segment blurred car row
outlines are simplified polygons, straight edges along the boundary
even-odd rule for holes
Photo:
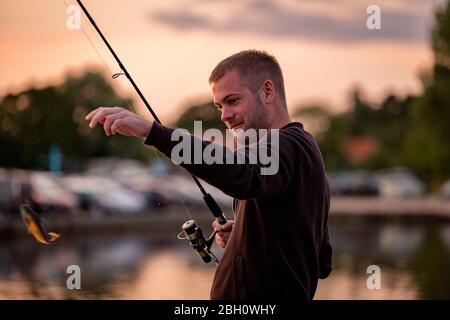
[[[136,166],[128,168],[122,166],[123,170],[116,170],[104,172],[104,165],[101,170],[94,166],[82,174],[55,175],[49,172],[12,169],[0,169],[0,212],[16,212],[21,203],[29,202],[37,212],[62,212],[89,211],[96,210],[105,213],[141,213],[148,209],[165,207],[171,205],[203,206],[203,200],[193,181],[188,176],[175,174],[165,175],[154,174],[147,168],[140,168]],[[207,186],[208,191],[214,196],[219,205],[231,206],[231,198],[223,194],[217,189],[211,186]]]
[[[204,206],[202,196],[189,176],[171,172],[161,163],[151,168],[133,161],[123,162],[104,160],[97,163],[93,162],[83,174],[55,175],[49,172],[12,169],[0,169],[0,212],[14,212],[22,202],[26,201],[31,203],[36,210],[42,212],[63,212],[99,210],[105,213],[139,213],[151,208],[159,208],[175,204],[198,207]],[[374,173],[362,170],[332,172],[328,173],[332,195],[374,196],[402,198],[409,197],[420,197],[425,195],[426,191],[425,185],[410,170],[403,168],[395,168]],[[208,185],[207,189],[217,201],[220,206],[227,207],[231,206],[231,198],[212,186]],[[439,195],[444,198],[450,199],[450,180],[441,186]]]
[[[337,195],[377,196],[393,198],[421,197],[426,195],[427,190],[425,184],[407,168],[400,167],[396,167],[388,170],[384,170],[374,173],[368,171],[362,170],[332,172],[328,173],[328,177],[332,194]],[[445,198],[450,198],[450,180],[441,186],[438,196]]]

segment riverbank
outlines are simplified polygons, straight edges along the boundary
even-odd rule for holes
[[[191,216],[187,213],[183,207],[171,207],[162,209],[157,209],[136,214],[109,215],[98,212],[79,212],[47,217],[46,224],[48,231],[54,231],[63,232],[65,236],[85,234],[132,233],[151,233],[159,236],[172,235],[179,232],[182,224],[187,220],[194,218],[206,232],[210,229],[212,217],[209,211],[205,208],[189,208]],[[380,221],[398,221],[410,223],[437,222],[450,223],[450,200],[445,200],[434,198],[406,199],[392,199],[372,197],[332,197],[330,212],[330,221],[336,223],[369,219]],[[26,231],[23,223],[19,217],[8,215],[0,215],[0,238],[6,239],[25,235]],[[232,215],[230,208],[223,208],[226,214],[230,219]]]
[[[416,219],[431,219],[446,220],[450,221],[450,199],[444,199],[432,197],[399,199],[393,198],[365,197],[332,197],[330,211],[330,215],[337,217],[365,217],[370,216],[375,217],[394,218],[399,219],[403,218]]]

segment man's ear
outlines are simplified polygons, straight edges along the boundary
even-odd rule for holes
[[[267,104],[272,102],[275,100],[276,94],[274,85],[272,81],[270,80],[265,80],[262,85],[261,90],[262,88],[262,95],[263,102]]]

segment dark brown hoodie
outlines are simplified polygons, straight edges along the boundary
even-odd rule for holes
[[[324,163],[319,149],[312,136],[304,130],[302,123],[292,122],[279,130],[279,171],[273,175],[261,175],[261,164],[191,164],[182,164],[190,173],[206,181],[234,198],[235,223],[230,237],[216,271],[211,291],[211,299],[229,300],[242,299],[313,299],[319,279],[327,278],[332,269],[332,249],[329,241],[327,224],[330,201],[330,192],[325,173]],[[170,140],[173,129],[155,123],[144,144],[152,145],[169,157],[173,148],[178,142]],[[201,141],[203,148],[212,143],[208,141]],[[191,136],[193,145],[196,137]]]

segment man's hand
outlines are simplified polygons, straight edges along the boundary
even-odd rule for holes
[[[220,247],[225,248],[226,245],[230,236],[234,222],[234,220],[230,220],[226,223],[222,225],[220,224],[215,220],[214,220],[212,224],[213,229],[218,231],[215,236],[216,243],[220,246]]]
[[[153,122],[149,122],[137,115],[127,110],[120,107],[99,107],[88,114],[85,119],[90,122],[88,127],[93,128],[99,123],[103,125],[105,132],[107,136],[118,133],[126,136],[147,137],[152,127]]]

